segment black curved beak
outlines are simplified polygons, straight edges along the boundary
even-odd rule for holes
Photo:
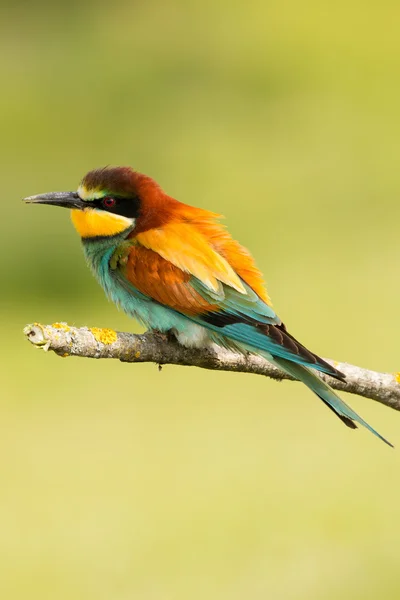
[[[77,192],[52,192],[50,193],[41,194],[24,198],[23,201],[27,203],[36,203],[47,204],[72,209],[83,209],[88,205],[82,201]]]

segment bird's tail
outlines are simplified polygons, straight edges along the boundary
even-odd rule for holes
[[[380,439],[387,444],[392,447],[394,446],[382,436],[365,421],[333,391],[334,390],[318,376],[305,366],[294,363],[284,358],[274,357],[274,362],[281,368],[296,379],[301,381],[311,389],[347,426],[353,429],[357,427],[356,423],[363,426]]]

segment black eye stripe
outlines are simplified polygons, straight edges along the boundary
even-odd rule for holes
[[[126,197],[110,194],[105,197],[92,201],[91,204],[102,210],[130,218],[135,218],[139,215],[140,203],[139,197]],[[107,205],[106,199],[115,201],[114,203],[110,202],[108,207]]]

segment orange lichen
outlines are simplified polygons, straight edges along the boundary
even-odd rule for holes
[[[107,345],[114,343],[117,339],[117,334],[114,330],[105,328],[106,329],[93,327],[89,329],[97,341]]]
[[[135,358],[139,358],[141,353],[139,352],[141,351],[136,351],[135,356]]]
[[[70,331],[70,327],[65,323],[59,323],[57,322],[52,324],[52,327],[56,329],[60,329],[66,332],[68,332]]]

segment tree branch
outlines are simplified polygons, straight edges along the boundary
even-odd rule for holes
[[[56,323],[52,325],[43,325],[36,323],[25,327],[24,332],[27,338],[33,345],[46,351],[51,350],[61,356],[77,356],[91,358],[112,358],[127,362],[152,362],[161,365],[170,364],[186,366],[194,366],[212,370],[234,371],[264,375],[277,380],[292,379],[289,375],[273,366],[266,360],[259,356],[251,354],[244,355],[216,346],[206,349],[187,349],[165,335],[149,332],[142,335],[116,332],[110,329],[88,328],[76,328],[63,323]],[[334,389],[360,395],[377,401],[396,410],[400,410],[400,374],[381,373],[365,369],[350,364],[324,359],[346,375],[346,381],[342,382],[322,374],[321,378],[328,382]]]

